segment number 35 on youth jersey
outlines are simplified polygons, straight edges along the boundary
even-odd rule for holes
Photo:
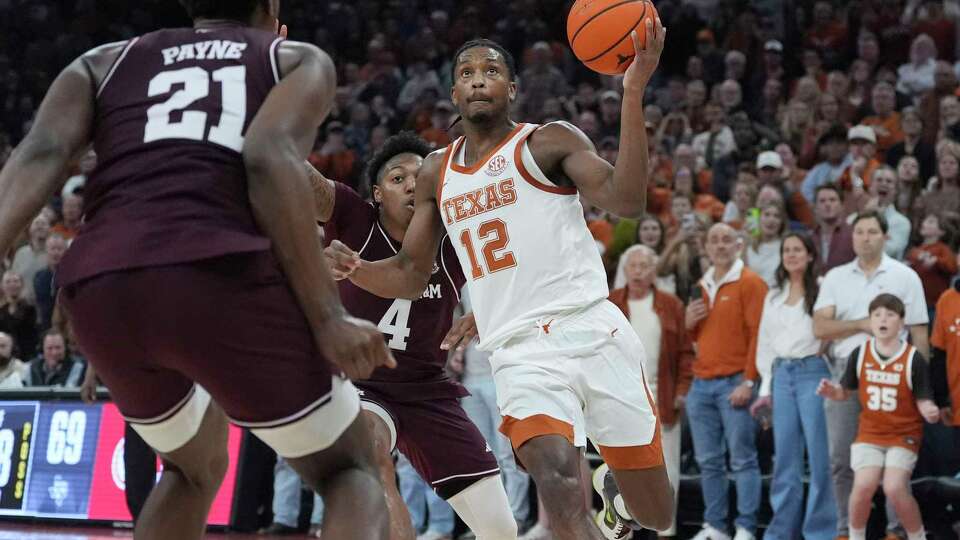
[[[445,150],[437,197],[441,217],[466,275],[480,337],[480,349],[493,350],[512,337],[536,329],[537,322],[580,309],[607,297],[609,292],[599,250],[587,227],[576,188],[555,186],[539,169],[527,145],[527,139],[540,126],[520,123],[500,145],[469,167],[463,165],[464,138],[460,137]]]

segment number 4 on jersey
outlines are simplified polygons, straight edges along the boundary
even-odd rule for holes
[[[408,323],[412,301],[408,299],[396,299],[391,305],[379,322],[377,326],[382,332],[391,336],[387,343],[390,348],[399,351],[405,351],[407,347],[406,339],[411,335]]]

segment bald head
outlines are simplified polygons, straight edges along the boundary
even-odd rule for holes
[[[739,256],[741,242],[739,234],[736,230],[726,223],[717,223],[708,230],[706,241],[706,248],[707,254],[713,266],[725,273]]]

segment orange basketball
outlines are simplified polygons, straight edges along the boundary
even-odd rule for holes
[[[656,20],[657,13],[653,3],[648,0],[576,0],[568,16],[567,23],[567,32],[570,45],[576,57],[590,69],[603,74],[612,75],[624,72],[630,64],[634,56],[634,47],[630,35],[633,30],[637,30],[641,46],[645,45],[645,20]]]

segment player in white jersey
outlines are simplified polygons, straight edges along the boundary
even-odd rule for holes
[[[433,261],[445,227],[467,276],[482,348],[495,350],[491,359],[503,421],[501,429],[511,440],[518,458],[535,480],[555,537],[575,539],[623,538],[630,534],[629,517],[643,526],[663,530],[670,526],[674,498],[663,463],[659,422],[642,374],[643,345],[622,313],[606,300],[608,289],[599,253],[586,225],[579,196],[620,215],[636,216],[645,211],[648,157],[642,102],[644,90],[658,63],[665,33],[659,21],[647,24],[648,48],[642,48],[634,35],[636,58],[625,73],[620,152],[615,168],[599,157],[589,139],[577,128],[563,121],[540,126],[514,123],[507,112],[517,92],[512,58],[501,46],[488,40],[469,41],[455,55],[452,97],[461,114],[465,136],[426,158],[417,179],[414,215],[397,257],[369,263],[341,244],[333,243],[328,250],[335,272],[381,297],[420,298],[433,269]],[[579,470],[580,452],[588,437],[598,447],[613,475],[594,475],[594,486],[604,495],[605,509],[594,527],[583,504]]]

